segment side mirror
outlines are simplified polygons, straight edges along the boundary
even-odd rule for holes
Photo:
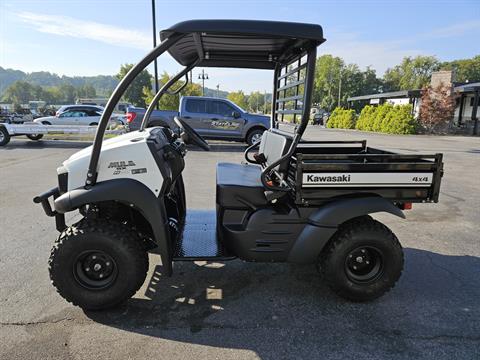
[[[241,114],[239,112],[235,111],[232,112],[232,117],[236,119],[241,117]]]

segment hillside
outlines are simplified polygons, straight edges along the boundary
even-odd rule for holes
[[[60,76],[56,74],[44,71],[28,73],[18,70],[10,69],[6,69],[0,66],[0,98],[7,87],[14,82],[19,80],[27,82],[33,85],[38,85],[46,87],[53,86],[59,86],[65,84],[69,84],[77,87],[85,85],[90,85],[94,87],[96,92],[97,97],[107,96],[111,93],[118,83],[118,79],[112,75],[82,76],[68,77],[70,76]],[[217,96],[217,90],[213,89],[205,88],[205,96]],[[218,95],[219,97],[226,98],[229,92],[219,90]]]

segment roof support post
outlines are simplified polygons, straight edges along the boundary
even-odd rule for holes
[[[129,86],[141,71],[142,71],[155,59],[161,55],[185,35],[180,33],[173,33],[172,35],[161,43],[148,54],[128,72],[125,76],[119,83],[113,92],[102,114],[96,133],[92,149],[89,166],[87,171],[86,186],[91,186],[96,182],[98,162],[104,134],[111,116],[115,107]]]
[[[463,92],[460,96],[460,100],[459,115],[458,117],[457,126],[460,126],[462,124],[463,112],[464,110],[465,96]]]
[[[479,104],[479,98],[480,88],[476,87],[474,91],[474,97],[472,113],[472,120],[474,121],[473,134],[474,135],[478,135],[478,124],[477,111]]]
[[[188,74],[188,72],[192,70],[200,60],[200,59],[189,65],[179,72],[174,76],[167,81],[157,93],[149,105],[145,114],[144,115],[139,131],[143,131],[147,125],[152,113],[154,109],[157,105],[164,94],[168,92],[168,89],[179,80],[179,79]],[[176,95],[187,85],[188,81],[188,75],[185,84],[179,89],[170,95]]]

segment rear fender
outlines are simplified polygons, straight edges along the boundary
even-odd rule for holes
[[[139,211],[149,223],[152,229],[158,252],[161,256],[162,262],[166,275],[171,275],[172,271],[172,253],[168,228],[168,219],[163,201],[161,201],[143,184],[137,180],[129,179],[116,179],[99,182],[89,188],[78,188],[67,192],[55,199],[54,204],[55,210],[60,213],[65,213],[77,209],[86,204],[96,203],[106,201],[116,201],[133,207]]]
[[[386,212],[405,219],[403,212],[390,201],[380,197],[362,197],[364,198],[346,199],[333,201],[320,208],[309,216],[308,223],[293,246],[288,257],[288,262],[301,263],[312,263],[316,262],[319,254],[341,224],[351,219],[370,214],[380,212]]]

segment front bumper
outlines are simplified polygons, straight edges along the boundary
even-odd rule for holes
[[[58,187],[55,187],[35,197],[33,200],[34,203],[41,204],[43,209],[47,216],[51,217],[55,217],[56,229],[61,233],[66,227],[64,214],[60,213],[59,214],[56,210],[52,210],[49,199],[52,196],[54,200],[60,195],[60,191]]]

